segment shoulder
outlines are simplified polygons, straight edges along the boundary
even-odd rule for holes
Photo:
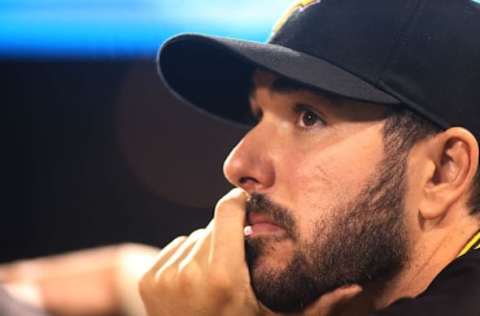
[[[429,315],[436,315],[441,316],[445,315],[480,316],[480,305],[478,301],[480,297],[480,250],[473,250],[465,255],[455,260],[446,267],[432,282],[425,292],[414,298],[405,298],[398,301],[387,308],[370,316],[381,316],[412,315],[416,316]]]

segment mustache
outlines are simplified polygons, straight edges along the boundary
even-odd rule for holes
[[[296,223],[291,210],[276,203],[269,199],[266,195],[259,193],[252,193],[249,198],[246,202],[246,213],[255,213],[265,215],[271,218],[275,224],[283,228],[286,232],[289,238],[296,240],[297,238],[297,232]]]

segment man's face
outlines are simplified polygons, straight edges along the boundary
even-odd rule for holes
[[[269,72],[256,71],[253,78],[254,87],[250,106],[260,121],[233,150],[225,162],[224,169],[227,180],[251,193],[252,198],[247,204],[247,224],[252,225],[252,233],[247,239],[247,258],[254,290],[260,301],[275,311],[288,312],[301,310],[325,292],[349,283],[363,283],[388,277],[401,267],[406,258],[405,232],[402,213],[405,190],[405,163],[399,156],[385,154],[382,134],[384,107],[320,95],[309,90],[292,88],[289,82]]]

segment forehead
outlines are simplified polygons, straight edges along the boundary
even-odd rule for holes
[[[317,90],[299,82],[278,75],[272,72],[266,70],[260,69],[256,69],[252,76],[252,82],[250,91],[250,95],[254,96],[257,89],[265,88],[271,90],[272,92],[281,94],[282,93],[286,94],[300,91],[304,91],[319,94],[323,96],[331,95],[333,98],[333,94],[329,94],[328,92],[321,92]]]
[[[380,119],[385,118],[388,107],[382,104],[376,104],[357,100],[342,96],[326,91],[311,87],[305,84],[283,77],[264,69],[256,69],[253,73],[251,80],[250,95],[250,106],[254,113],[260,105],[258,91],[267,91],[269,95],[273,94],[282,95],[288,98],[293,102],[297,101],[302,102],[307,101],[313,103],[309,105],[336,112],[345,116],[349,116],[353,119]]]
[[[313,88],[299,82],[278,75],[269,71],[261,69],[258,69],[253,72],[249,94],[250,100],[253,101],[257,98],[257,91],[261,90],[265,90],[271,93],[289,96],[297,94],[310,94],[329,101],[330,103],[334,103],[347,100],[346,99],[328,92]]]

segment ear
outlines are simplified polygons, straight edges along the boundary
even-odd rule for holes
[[[438,219],[444,216],[451,208],[454,205],[460,201],[467,201],[479,163],[479,146],[474,136],[467,129],[456,127],[447,130],[437,135],[428,141],[426,155],[429,160],[429,165],[433,167],[429,176],[428,180],[423,188],[422,198],[419,207],[421,216],[426,220]]]

